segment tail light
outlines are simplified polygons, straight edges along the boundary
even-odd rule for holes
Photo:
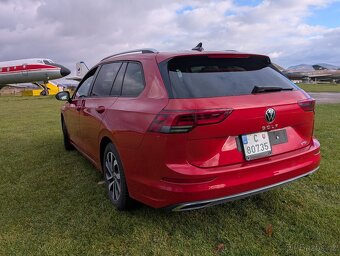
[[[310,99],[298,101],[299,106],[305,111],[314,111],[315,107],[315,99],[311,98]]]
[[[215,124],[221,122],[228,117],[231,113],[233,109],[214,109],[212,110],[205,110],[183,111],[179,111],[163,110],[155,117],[148,130],[149,132],[170,133],[183,133],[188,132],[197,126]]]

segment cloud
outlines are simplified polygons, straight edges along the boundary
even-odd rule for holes
[[[102,58],[113,53],[135,48],[148,47],[164,50],[175,50],[190,49],[202,40],[205,50],[216,50],[233,49],[242,51],[266,54],[270,55],[273,60],[284,66],[302,63],[328,62],[339,65],[340,47],[338,43],[340,38],[340,28],[328,28],[321,26],[312,26],[304,22],[306,18],[319,8],[324,8],[335,1],[321,0],[281,0],[273,1],[265,0],[256,6],[238,5],[236,1],[229,0],[223,1],[205,1],[201,0],[173,1],[130,0],[120,1],[99,0],[93,1],[69,0],[30,0],[22,1],[16,0],[8,1],[0,0],[0,60],[5,60],[30,57],[48,57],[73,69],[75,61],[83,60],[92,66]]]

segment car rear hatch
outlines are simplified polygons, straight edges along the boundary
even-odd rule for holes
[[[178,57],[161,63],[160,67],[163,78],[167,85],[170,99],[168,104],[150,126],[149,131],[160,133],[167,137],[167,150],[171,151],[167,158],[168,163],[187,162],[195,166],[205,168],[222,166],[239,163],[268,160],[270,157],[309,146],[313,134],[314,116],[314,102],[311,98],[272,67],[269,58],[265,56],[242,55],[240,54],[233,58],[229,55],[216,55]]]

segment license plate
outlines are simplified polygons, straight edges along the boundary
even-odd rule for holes
[[[241,136],[246,160],[251,160],[271,155],[271,147],[269,139],[268,132],[258,132],[260,133],[256,133],[244,135]]]

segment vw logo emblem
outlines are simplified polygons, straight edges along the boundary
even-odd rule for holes
[[[265,114],[265,118],[268,123],[270,123],[274,121],[276,116],[276,113],[274,109],[270,108],[266,110]]]

